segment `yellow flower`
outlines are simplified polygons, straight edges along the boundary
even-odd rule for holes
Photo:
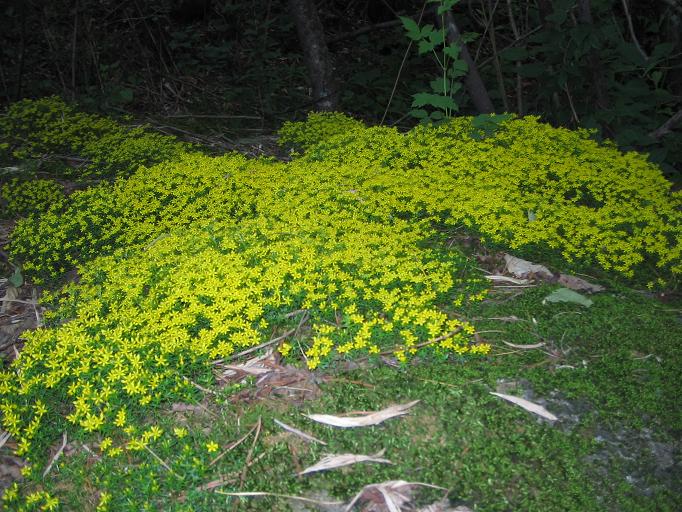
[[[105,437],[100,444],[99,448],[101,452],[105,452],[106,451],[111,447],[113,442],[111,438],[109,437]]]
[[[213,453],[217,451],[219,449],[219,445],[216,443],[212,441],[206,443],[206,448],[209,453]]]
[[[118,411],[113,424],[119,427],[124,427],[126,423],[126,412],[125,408],[123,408]]]

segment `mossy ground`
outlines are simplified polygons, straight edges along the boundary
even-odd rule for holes
[[[317,399],[294,403],[283,398],[241,401],[255,385],[251,378],[237,389],[210,386],[215,393],[199,393],[197,406],[186,412],[157,411],[147,422],[161,426],[165,433],[145,449],[111,457],[94,456],[102,439],[88,437],[71,441],[69,454],[60,459],[46,478],[29,477],[28,486],[42,489],[59,498],[65,510],[95,510],[105,491],[110,497],[109,510],[215,510],[230,506],[236,510],[290,510],[291,500],[276,497],[244,498],[238,501],[220,492],[260,491],[313,498],[348,500],[365,485],[390,480],[420,481],[446,487],[451,500],[481,511],[531,510],[677,510],[681,502],[679,449],[682,415],[678,402],[682,330],[679,306],[665,304],[636,291],[613,288],[594,296],[594,306],[543,304],[542,299],[555,287],[545,285],[511,292],[499,291],[465,313],[476,320],[481,336],[495,345],[487,360],[417,360],[397,368],[384,363],[344,372],[340,363],[316,374],[322,393]],[[302,413],[336,413],[376,409],[413,400],[421,400],[409,415],[370,428],[341,430],[308,421]],[[295,473],[319,460],[326,453],[373,454],[383,449],[394,465],[363,465],[300,477]],[[521,395],[543,404],[561,419],[553,425],[489,394],[494,390]],[[326,447],[306,443],[274,424],[275,418],[328,442]],[[247,433],[260,420],[262,427],[212,466],[215,456]],[[512,349],[502,341],[518,344],[546,343],[540,350]],[[419,496],[423,504],[440,499],[438,491],[426,491]],[[223,479],[224,483],[211,490],[197,490],[200,486]],[[661,447],[673,457],[673,465],[660,458]],[[218,443],[218,451],[210,453],[210,442]]]

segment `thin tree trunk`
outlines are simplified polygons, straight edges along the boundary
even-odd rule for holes
[[[450,11],[447,11],[444,15],[444,20],[447,33],[447,42],[456,43],[461,47],[461,57],[466,63],[468,67],[468,71],[465,77],[464,82],[468,92],[476,109],[480,113],[494,113],[494,107],[490,98],[487,90],[482,80],[477,67],[470,54],[466,45],[461,42],[461,34]],[[436,17],[439,23],[440,19]]]
[[[289,0],[289,8],[296,25],[299,39],[303,50],[305,63],[308,70],[309,77],[312,87],[312,95],[316,110],[330,111],[338,108],[338,92],[334,78],[333,67],[330,54],[325,40],[323,28],[314,0]]]

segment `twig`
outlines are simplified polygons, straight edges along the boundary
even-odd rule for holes
[[[171,469],[166,462],[162,459],[150,448],[145,444],[144,446],[147,451],[166,469],[172,474],[178,478],[183,480],[183,478]]]
[[[245,440],[247,439],[252,432],[256,429],[257,425],[254,425],[243,437],[232,443],[220,454],[216,457],[209,463],[209,467],[215,464],[219,460],[226,454],[241,444]]]
[[[572,97],[569,90],[567,85],[564,85],[564,89],[566,93],[569,103],[573,117],[577,125],[581,124],[580,123],[580,120],[574,106],[573,102]]]
[[[541,25],[529,31],[522,35],[516,40],[506,46],[500,50],[500,53],[505,50],[516,46],[521,41],[529,37],[535,33],[543,29],[543,26]],[[492,56],[482,60],[480,64],[477,64],[478,68],[482,68],[492,61],[493,57]]]
[[[326,501],[316,500],[308,498],[290,495],[281,494],[265,492],[232,492],[216,491],[217,494],[239,497],[248,497],[269,496],[292,499],[315,504],[326,505],[343,505],[343,502],[335,501]]]
[[[240,115],[231,115],[209,114],[174,114],[172,115],[165,115],[159,116],[165,118],[180,119],[187,118],[210,119],[241,119],[258,120],[262,120],[262,117],[258,116]]]
[[[631,16],[629,10],[627,0],[621,0],[623,8],[631,38],[637,49],[644,59],[646,61],[650,60],[648,56],[642,48],[635,33],[633,25]]]
[[[257,422],[255,435],[251,446],[247,454],[245,465],[240,476],[240,484],[239,489],[241,490],[243,486],[248,468],[249,468],[253,453],[260,434],[262,422],[261,417],[259,417]]]
[[[2,434],[0,434],[0,449],[4,446],[11,436],[9,432],[6,431],[2,431]]]
[[[377,355],[390,355],[400,350],[416,349],[419,348],[443,341],[452,337],[458,333],[461,332],[461,328],[458,328],[446,334],[436,338],[415,345],[409,346],[397,346],[392,349],[387,351],[381,352]]]
[[[78,20],[79,0],[75,0],[74,15],[74,20],[72,36],[71,69],[71,86],[72,90],[71,93],[72,100],[75,100],[76,94],[76,66],[77,46],[78,24]]]
[[[238,353],[229,357],[229,361],[235,359],[251,353],[265,347],[276,343],[285,339],[296,332],[299,328],[297,327],[286,332],[280,336]],[[223,359],[219,360],[213,361],[213,365],[224,361],[222,360]]]
[[[682,15],[682,6],[677,3],[676,0],[661,0],[668,5],[673,9],[679,14]]]
[[[327,445],[327,443],[312,436],[304,432],[286,424],[274,418],[275,425],[276,424],[285,430],[290,432],[306,440],[318,443],[323,445]]]
[[[51,469],[54,464],[60,457],[67,443],[67,432],[64,430],[62,444],[58,450],[52,458],[50,462],[44,471],[42,477],[45,478]]]
[[[523,83],[520,71],[522,66],[520,61],[515,61],[516,72],[516,89],[517,109],[518,115],[523,115]],[[520,39],[520,33],[514,17],[512,4],[512,0],[507,0],[508,14],[511,28],[515,38],[514,43],[518,42]]]
[[[0,302],[12,302],[25,304],[37,306],[37,302],[17,299],[13,299],[2,297],[1,299],[0,297]]]
[[[184,376],[183,375],[183,379],[191,384],[198,389],[206,393],[217,395],[218,394],[214,391],[209,389],[202,386],[188,378]]]
[[[402,60],[395,80],[393,86],[388,102],[381,120],[379,124],[380,126],[383,125],[387,115],[394,96],[406,61],[413,44],[413,40],[410,40]],[[421,23],[423,16],[428,0],[425,0],[417,22],[417,26]]]

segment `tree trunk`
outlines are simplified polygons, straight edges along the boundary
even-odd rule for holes
[[[444,20],[447,33],[447,40],[451,43],[457,43],[461,48],[460,56],[466,63],[468,67],[468,71],[464,81],[465,85],[475,107],[479,113],[494,113],[494,107],[476,66],[468,50],[466,45],[461,42],[461,34],[455,22],[451,12],[447,11],[444,16]],[[438,23],[440,23],[440,17],[436,16]]]
[[[289,8],[296,25],[298,35],[304,54],[304,58],[312,88],[312,93],[315,109],[327,111],[337,110],[338,104],[338,93],[334,78],[331,57],[325,39],[322,24],[314,0],[289,0]]]

